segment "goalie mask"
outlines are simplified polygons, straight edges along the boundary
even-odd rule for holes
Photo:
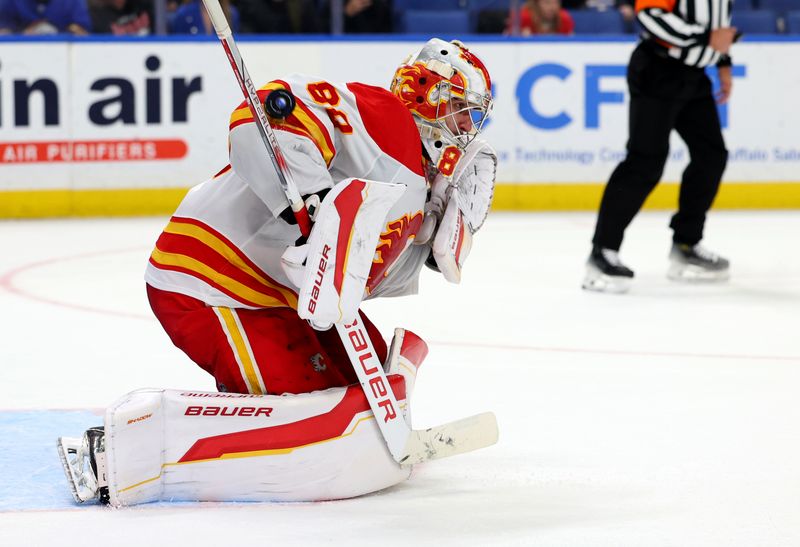
[[[490,113],[492,105],[490,76],[483,63],[459,41],[448,42],[435,38],[427,42],[420,51],[408,58],[397,70],[390,87],[391,91],[412,113],[426,148],[435,161],[444,145],[454,145],[463,150],[477,136]]]

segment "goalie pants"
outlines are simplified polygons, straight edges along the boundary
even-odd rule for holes
[[[314,330],[290,308],[243,309],[214,307],[194,298],[182,294],[160,290],[147,284],[147,293],[152,310],[176,347],[183,351],[196,363],[215,378],[218,391],[226,392],[264,394],[303,393],[357,383],[357,378],[335,327],[323,332]],[[361,318],[369,334],[381,362],[386,362],[387,346],[377,329],[361,311]]]
[[[604,191],[593,240],[595,246],[619,250],[625,230],[661,178],[669,152],[669,136],[674,128],[688,146],[690,161],[682,175],[677,213],[672,217],[673,241],[693,245],[702,239],[706,215],[717,193],[728,155],[721,131],[720,122],[709,79],[702,68],[690,67],[675,59],[668,58],[660,46],[644,40],[633,52],[627,72],[630,94],[629,119],[629,136],[626,159],[619,164],[612,174]]]

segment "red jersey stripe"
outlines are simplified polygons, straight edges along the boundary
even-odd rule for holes
[[[225,286],[241,298],[250,301],[261,301],[268,307],[280,306],[291,307],[291,301],[278,289],[231,262],[226,257],[195,238],[165,233],[159,238],[152,256],[156,262],[165,266],[176,266],[195,271],[202,276],[212,279],[219,285]]]
[[[150,257],[149,262],[155,267],[161,270],[179,272],[199,279],[235,300],[247,306],[255,308],[278,307],[284,307],[277,300],[261,298],[258,294],[254,300],[250,300],[238,293],[234,292],[227,286],[219,283],[214,279],[199,272],[197,267],[192,268],[188,268],[178,265],[174,265],[163,263],[169,261],[162,258],[156,249]]]
[[[221,286],[226,288],[226,294],[239,295],[235,298],[251,302],[263,302],[267,307],[282,306],[296,308],[297,296],[295,292],[272,279],[231,242],[221,234],[209,226],[194,219],[173,217],[159,239],[152,256],[155,265],[161,265],[165,267],[180,268],[197,273],[197,277],[213,281],[218,289]]]

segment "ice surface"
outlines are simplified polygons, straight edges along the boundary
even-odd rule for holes
[[[742,547],[800,545],[800,270],[799,212],[712,212],[707,228],[707,246],[732,260],[732,281],[720,286],[674,284],[665,279],[670,236],[667,213],[642,213],[629,228],[620,257],[638,273],[631,292],[623,296],[587,293],[579,290],[594,214],[493,214],[478,234],[460,286],[450,286],[432,273],[424,272],[420,296],[369,302],[364,308],[387,337],[395,326],[409,327],[428,341],[432,350],[420,373],[412,405],[417,429],[486,410],[496,412],[500,427],[500,443],[495,447],[418,467],[409,481],[386,491],[350,501],[300,504],[161,504],[122,510],[73,506],[54,448],[56,435],[75,435],[96,421],[98,410],[126,392],[145,386],[213,390],[213,381],[174,348],[148,310],[142,279],[145,262],[166,218],[0,222],[0,386],[0,546],[153,546],[250,545],[474,545]]]

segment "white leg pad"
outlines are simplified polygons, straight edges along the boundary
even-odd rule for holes
[[[386,488],[407,479],[411,471],[410,467],[401,467],[392,459],[360,387],[356,385],[298,395],[266,396],[153,389],[140,390],[128,394],[108,408],[105,419],[105,445],[111,506],[121,506],[162,500],[179,501],[310,501],[349,498]],[[401,404],[406,402],[404,378],[392,374],[390,383]]]

